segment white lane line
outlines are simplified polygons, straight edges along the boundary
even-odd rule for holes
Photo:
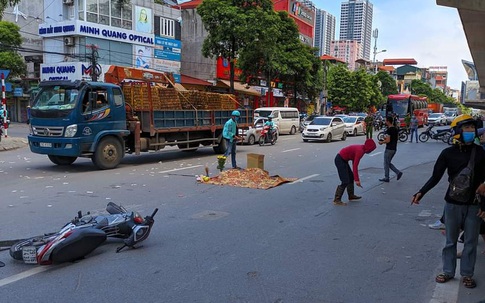
[[[368,156],[372,157],[383,153],[381,152],[375,152],[377,153],[373,153]]]
[[[301,183],[302,182],[305,180],[318,176],[320,175],[318,174],[314,174],[303,178],[301,178],[290,183],[289,184]]]
[[[203,166],[201,165],[194,165],[192,166],[183,168],[179,168],[163,171],[158,172],[159,174],[171,172],[178,171],[182,170],[195,168]]]
[[[453,279],[449,281],[445,284],[446,283],[436,283],[436,285],[431,298],[430,303],[440,303],[445,302],[454,303],[458,302],[458,296],[461,280],[459,275]],[[457,262],[457,266],[456,271],[458,274],[460,271],[460,262]]]
[[[282,151],[282,153],[293,151],[299,150],[302,148],[293,148],[295,149],[291,149]]]
[[[34,268],[20,273],[0,280],[0,287],[2,287],[11,283],[13,283],[22,279],[27,278],[34,275],[47,270],[51,267],[47,266],[39,266]]]

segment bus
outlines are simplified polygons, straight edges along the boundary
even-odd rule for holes
[[[427,98],[409,94],[398,94],[394,95],[389,95],[386,104],[386,117],[394,113],[398,115],[400,127],[405,127],[404,117],[408,114],[415,115],[418,120],[418,126],[420,127],[426,125],[428,122],[428,111]]]

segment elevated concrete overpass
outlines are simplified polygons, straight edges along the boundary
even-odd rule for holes
[[[485,1],[481,0],[436,0],[437,5],[456,8],[458,10],[470,51],[477,71],[480,88],[480,93],[485,94]],[[466,102],[466,105],[471,107],[485,109],[485,100],[482,99],[480,102]]]

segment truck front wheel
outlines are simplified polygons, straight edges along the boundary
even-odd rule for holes
[[[98,168],[103,169],[112,169],[118,166],[121,161],[123,154],[122,146],[119,140],[113,137],[108,137],[101,140],[97,147],[92,159],[93,164],[97,166]]]
[[[52,163],[57,164],[55,165],[65,166],[70,165],[78,158],[76,157],[62,156],[48,155],[48,157]]]

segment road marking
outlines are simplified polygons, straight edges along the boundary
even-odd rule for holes
[[[445,302],[454,303],[458,301],[458,296],[461,279],[455,276],[455,278],[451,280],[446,283],[437,283],[433,292],[432,297],[429,303],[438,303]],[[458,274],[460,271],[460,262],[457,262],[457,266],[456,271]]]
[[[377,153],[373,153],[368,156],[372,157],[383,153],[381,152],[375,152]]]
[[[318,176],[320,175],[318,174],[314,174],[303,178],[301,178],[290,183],[289,184],[301,183],[302,182],[305,180]]]
[[[291,149],[282,151],[282,153],[293,151],[299,150],[302,148],[293,148],[295,149]]]
[[[183,168],[179,168],[163,171],[158,172],[159,174],[171,172],[178,171],[182,170],[195,168],[203,166],[201,165],[194,165],[192,166]]]
[[[49,269],[51,267],[45,266],[40,266],[20,273],[0,280],[0,287],[2,287],[11,283],[13,283],[22,279],[27,278],[34,275],[45,271]]]

